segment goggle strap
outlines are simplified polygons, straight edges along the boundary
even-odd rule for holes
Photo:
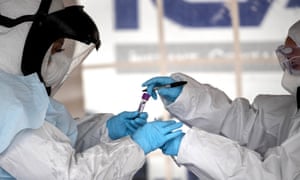
[[[15,19],[10,18],[2,15],[0,15],[0,25],[2,25],[9,28],[13,27],[24,22],[33,21],[41,14],[41,15],[45,14],[49,14],[48,13],[52,0],[42,0],[39,8],[36,14],[37,15],[26,15],[19,17]]]
[[[24,22],[30,21],[34,21],[35,17],[35,15],[26,15],[19,17],[15,19],[13,19],[0,15],[0,25],[2,25],[9,28],[12,27],[13,27]]]

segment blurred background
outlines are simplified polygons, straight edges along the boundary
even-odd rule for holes
[[[66,82],[55,98],[63,102],[71,112],[74,117],[80,117],[88,113],[119,113],[123,111],[130,111],[137,110],[142,94],[141,84],[146,80],[154,76],[163,75],[169,75],[175,72],[183,72],[203,83],[208,83],[224,91],[232,99],[243,96],[252,101],[257,94],[286,94],[281,85],[282,72],[275,56],[274,50],[283,43],[290,25],[300,18],[300,0],[294,0],[143,0],[82,0],[75,3],[84,5],[85,9],[95,21],[99,28],[102,44],[98,51],[93,51],[85,61],[82,66],[77,69]],[[161,180],[191,180],[196,178],[183,167],[178,167],[170,157],[164,156],[159,150],[149,154],[145,165],[138,173],[134,179]],[[145,109],[149,114],[149,122],[155,118],[169,119],[169,115],[164,109],[161,102],[150,99],[146,105]]]

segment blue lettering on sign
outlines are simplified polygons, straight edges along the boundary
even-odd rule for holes
[[[164,12],[166,17],[178,24],[189,27],[203,27],[222,26],[226,26],[230,25],[230,14],[228,10],[223,3],[193,3],[185,2],[182,0],[164,0]],[[154,0],[151,1],[155,4],[157,2]]]
[[[178,24],[188,27],[226,27],[231,26],[231,19],[229,10],[225,3],[216,2],[212,3],[196,3],[186,2],[183,0],[164,0],[164,8],[165,16],[171,20],[175,21]],[[270,0],[250,0],[245,2],[239,2],[238,5],[239,6],[240,24],[242,26],[258,26],[263,19],[270,5],[274,1]],[[151,0],[155,4],[156,0]]]
[[[219,2],[203,3],[187,2],[184,0],[163,0],[164,6],[164,16],[177,24],[187,27],[227,27],[231,26],[231,19],[229,10],[226,5],[226,4]],[[249,0],[247,1],[239,2],[239,17],[241,26],[259,26],[263,20],[270,6],[273,2],[273,0]],[[138,29],[138,0],[115,0],[115,11],[116,15],[115,24],[116,29]],[[300,6],[300,0],[288,0],[287,8],[298,7]],[[157,0],[151,0],[155,6]]]

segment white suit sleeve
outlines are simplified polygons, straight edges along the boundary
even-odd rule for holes
[[[252,106],[247,99],[242,98],[238,98],[233,101],[222,91],[207,84],[202,84],[191,78],[183,74],[178,73],[172,75],[173,78],[179,80],[185,80],[189,82],[184,87],[182,92],[173,104],[165,104],[168,111],[187,125],[191,127],[197,127],[205,130],[211,133],[219,134],[239,142],[240,145],[244,145],[253,150],[263,153],[271,146],[275,145],[282,139],[286,138],[286,134],[279,131],[287,132],[290,121],[290,116],[296,112],[296,103],[293,97],[288,95],[282,96],[263,95],[256,97]]]
[[[103,113],[99,114],[94,114],[88,115],[83,118],[79,120],[77,120],[78,125],[77,126],[78,132],[76,144],[76,150],[80,152],[90,147],[100,143],[101,142],[107,142],[111,141],[111,140],[108,135],[108,131],[106,127],[106,124],[107,120],[113,116],[113,114]]]
[[[299,148],[300,134],[296,135],[289,139],[281,145],[268,150],[268,152],[262,156],[255,152],[238,144],[238,143],[222,136],[206,132],[196,128],[191,128],[186,134],[182,140],[178,154],[177,162],[182,164],[196,175],[202,180],[265,180],[269,179],[276,180],[298,180],[300,177],[299,167],[300,153]]]
[[[80,180],[84,179],[115,180],[123,180],[132,178],[139,168],[141,168],[145,160],[145,156],[142,149],[128,137],[123,138],[118,140],[99,144],[91,147],[80,153],[76,153],[75,149],[70,144],[69,139],[56,128],[49,123],[45,122],[41,128],[34,130],[25,130],[16,136],[16,138],[6,151],[0,155],[0,166],[17,179],[45,179],[49,180],[66,179],[76,179]]]

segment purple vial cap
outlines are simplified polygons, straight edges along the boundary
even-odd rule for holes
[[[143,93],[142,98],[142,99],[147,100],[150,98],[150,94],[147,93]]]

